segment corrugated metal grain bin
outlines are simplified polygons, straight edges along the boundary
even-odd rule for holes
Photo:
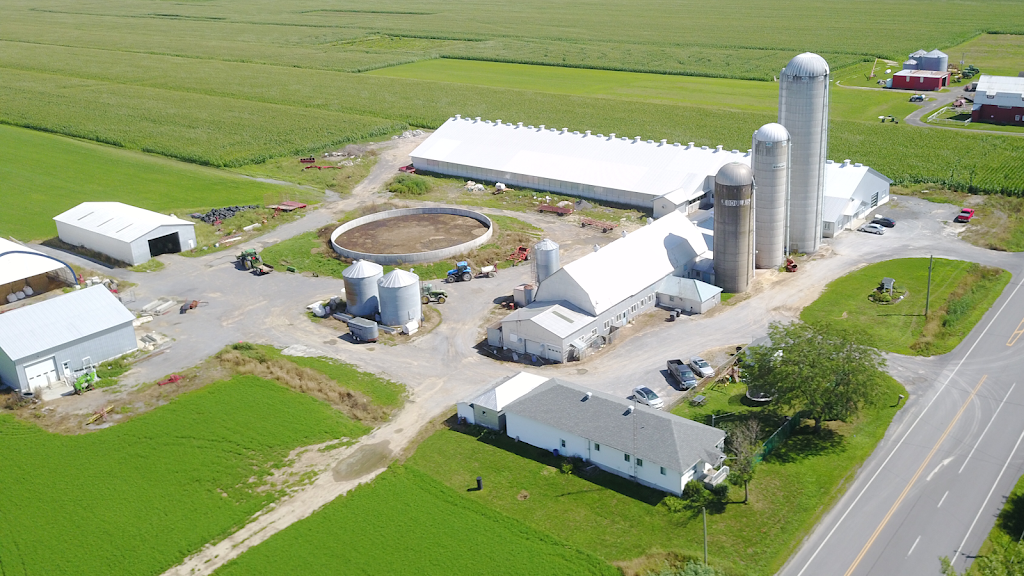
[[[381,323],[387,326],[402,326],[412,322],[418,323],[422,318],[419,278],[416,274],[400,269],[395,269],[378,280],[378,290],[380,301],[380,307]]]
[[[379,311],[378,281],[383,275],[383,267],[373,262],[365,260],[358,260],[342,272],[345,288],[347,308],[346,312],[353,316],[372,317]]]

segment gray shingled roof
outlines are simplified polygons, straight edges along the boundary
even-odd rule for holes
[[[505,407],[506,414],[514,414],[585,438],[680,472],[688,469],[701,460],[717,465],[723,456],[717,447],[725,437],[724,431],[638,404],[633,414],[628,414],[627,409],[633,405],[633,401],[594,391],[559,379],[551,379]],[[585,400],[587,392],[592,392],[592,396]]]

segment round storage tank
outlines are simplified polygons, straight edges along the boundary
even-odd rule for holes
[[[421,318],[421,303],[419,283],[419,277],[414,273],[399,269],[395,269],[382,277],[377,281],[380,301],[381,324],[389,326],[399,326],[414,322],[418,324]]]
[[[715,178],[714,255],[714,267],[716,284],[728,293],[742,293],[747,291],[753,278],[754,220],[753,173],[747,165],[739,162],[733,162],[722,166]]]
[[[790,164],[789,239],[790,252],[813,253],[819,248],[821,238],[822,216],[829,102],[829,68],[827,62],[818,54],[804,53],[793,58],[782,71],[780,77],[779,122],[787,129],[791,138]]]
[[[919,69],[946,72],[948,67],[948,55],[938,50],[933,50],[925,55]]]
[[[777,268],[783,264],[785,255],[786,218],[786,205],[789,194],[790,178],[790,134],[783,125],[775,123],[770,123],[763,126],[754,133],[751,161],[756,192],[755,219],[755,267],[760,268]]]
[[[378,294],[378,281],[383,275],[383,268],[378,264],[365,260],[358,260],[342,272],[346,296],[346,313],[354,316],[367,317],[372,317],[379,311]]]
[[[536,270],[536,281],[538,284],[548,277],[555,273],[560,267],[560,262],[559,245],[550,239],[545,239],[534,246],[534,259]]]

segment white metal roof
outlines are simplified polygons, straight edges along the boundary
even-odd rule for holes
[[[11,251],[18,251],[34,253],[39,256],[32,256],[25,254],[8,254],[0,257],[0,285],[8,284],[64,268],[62,264],[44,256],[38,251],[5,239],[0,238],[0,254]],[[0,297],[5,296],[0,293]]]
[[[496,385],[466,403],[498,411],[503,410],[505,406],[526,394],[550,378],[541,376],[522,371],[511,377],[502,380]]]
[[[914,70],[906,69],[896,72],[893,76],[897,76],[918,77],[922,76],[933,77],[943,77],[950,73],[946,71],[924,70]]]
[[[818,77],[828,75],[830,71],[829,67],[825,59],[819,55],[814,53],[806,52],[793,57],[782,71],[782,74],[795,77]]]
[[[61,346],[66,343],[118,326],[131,323],[135,318],[104,286],[98,285],[10,311],[0,315],[0,348],[14,361]]]
[[[708,251],[702,232],[681,212],[675,211],[660,218],[652,223],[617,240],[600,249],[564,266],[542,282],[536,294],[537,301],[566,300],[588,313],[596,316],[672,274]]]
[[[869,167],[844,161],[843,163],[826,162],[824,200],[822,212],[823,221],[834,222],[842,215],[853,215],[861,204],[868,205],[871,200],[870,196],[893,181]],[[867,179],[874,180],[876,185],[861,188]]]
[[[343,270],[342,274],[344,278],[355,279],[370,278],[376,275],[383,274],[383,267],[375,262],[364,260],[358,260]]]
[[[118,202],[86,202],[52,218],[58,222],[80,228],[122,241],[131,242],[161,226],[168,225],[184,225],[195,226],[192,222]]]
[[[1024,77],[1015,77],[982,75],[979,81],[974,98],[975,104],[1020,107],[1024,107]]]
[[[376,281],[378,286],[386,288],[399,288],[411,285],[416,285],[419,281],[419,276],[411,272],[396,268]]]
[[[684,278],[673,276],[667,277],[658,291],[661,293],[698,301],[703,303],[713,298],[718,294],[722,292],[722,288],[705,283],[696,279]]]
[[[431,160],[496,171],[532,176],[648,195],[651,200],[679,189],[702,184],[706,176],[715,174],[722,165],[743,158],[745,154],[721,149],[642,140],[641,138],[591,134],[457,117],[448,120],[410,154],[414,163],[418,160]]]
[[[572,309],[569,303],[536,302],[514,312],[505,318],[502,322],[529,321],[539,326],[560,338],[565,338],[587,326],[595,318],[588,315]]]

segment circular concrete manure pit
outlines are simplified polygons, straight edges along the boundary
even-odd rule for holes
[[[410,264],[432,262],[452,258],[466,253],[486,243],[492,237],[493,225],[488,216],[469,210],[457,208],[426,207],[392,210],[364,216],[341,225],[331,235],[332,248],[345,258],[369,260],[384,265]]]

